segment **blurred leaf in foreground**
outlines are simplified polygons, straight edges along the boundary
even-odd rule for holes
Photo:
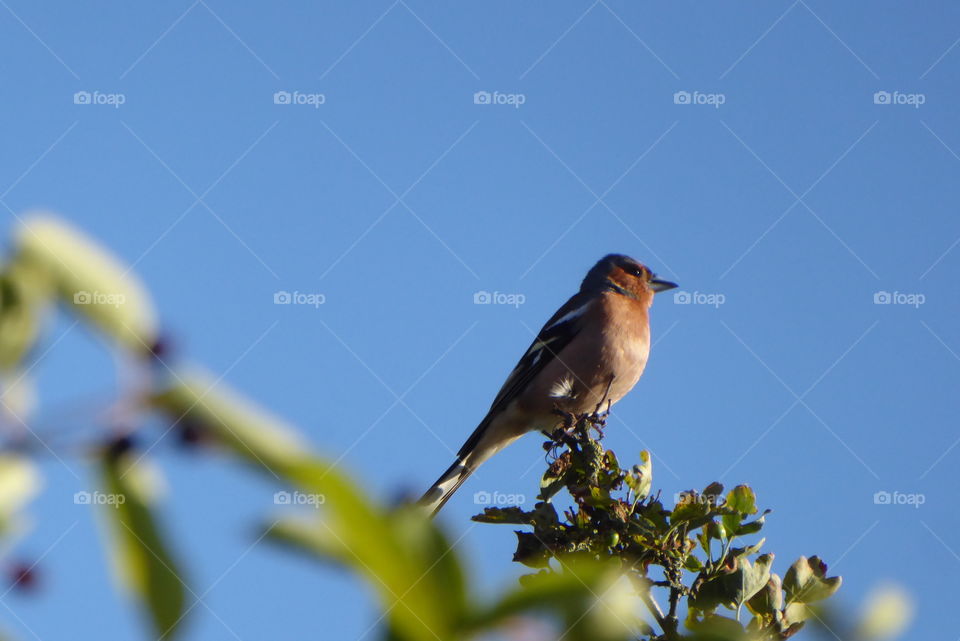
[[[146,291],[141,284],[119,260],[84,234],[61,219],[48,214],[35,214],[28,217],[18,231],[13,266],[25,274],[29,274],[34,287],[40,289],[47,287],[64,302],[100,328],[110,337],[135,352],[146,353],[156,340],[157,335],[154,308]]]
[[[135,594],[148,610],[156,634],[161,640],[175,637],[184,617],[185,583],[161,532],[153,510],[156,492],[156,479],[144,461],[137,461],[138,454],[124,445],[122,441],[115,444],[105,452],[102,458],[103,495],[102,512],[107,522],[112,542],[108,547],[115,567],[125,586]]]
[[[0,458],[0,536],[5,537],[18,534],[23,531],[26,525],[18,513],[26,503],[36,495],[40,486],[40,479],[35,466],[31,461],[25,458],[4,453]]]

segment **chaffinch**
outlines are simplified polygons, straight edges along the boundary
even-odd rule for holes
[[[537,430],[551,431],[563,422],[557,411],[575,414],[590,413],[603,406],[609,407],[628,393],[638,381],[647,362],[650,344],[649,309],[656,293],[676,287],[674,283],[659,279],[646,266],[625,255],[611,254],[603,258],[590,269],[577,292],[548,320],[509,376],[483,419],[458,452],[457,459],[420,499],[420,504],[435,514],[480,464],[527,432]]]

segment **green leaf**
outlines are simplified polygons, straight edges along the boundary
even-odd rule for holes
[[[635,500],[645,498],[649,495],[652,484],[652,460],[649,451],[644,450],[640,452],[641,465],[635,465],[630,472],[626,474],[624,481],[633,492]]]
[[[741,547],[734,547],[729,550],[729,555],[733,557],[738,557],[749,556],[757,553],[763,546],[766,540],[765,538],[761,538],[757,543],[740,548]]]
[[[697,633],[693,640],[698,641],[751,641],[738,620],[713,613],[711,613],[698,620],[688,616],[685,626]]]
[[[757,512],[755,493],[747,485],[738,485],[728,493],[723,508],[727,513],[721,518],[729,537],[750,533],[746,531],[741,532],[741,522],[744,517]],[[756,531],[760,529],[754,525],[751,525],[746,529]]]
[[[696,492],[691,490],[680,494],[680,498],[670,516],[671,523],[675,525],[685,521],[701,520],[707,517],[711,510],[710,505]]]
[[[706,611],[714,609],[718,605],[722,605],[732,610],[736,610],[764,587],[770,579],[770,570],[773,559],[773,554],[764,554],[757,558],[754,564],[748,558],[742,557],[736,560],[734,569],[707,580],[699,586],[696,592],[690,599],[691,606],[697,609]]]
[[[484,513],[470,517],[473,521],[485,523],[492,523],[522,525],[529,524],[533,518],[532,513],[525,511],[518,507],[514,506],[503,507],[505,508],[493,507],[484,508]]]
[[[348,549],[334,537],[330,530],[321,526],[316,519],[311,519],[303,517],[280,518],[265,528],[265,536],[276,543],[289,546],[316,557],[320,560],[328,560],[347,567],[352,565]]]
[[[276,474],[309,458],[309,449],[292,428],[233,392],[223,383],[204,373],[196,372],[179,374],[167,388],[153,398],[153,405],[163,411],[174,421],[189,421],[220,444],[255,466],[264,467]]]
[[[791,624],[802,624],[812,618],[817,620],[818,623],[824,620],[827,616],[826,612],[818,605],[809,603],[802,603],[796,601],[792,603],[788,602],[783,610],[783,617],[785,622]]]
[[[886,585],[877,589],[868,596],[864,611],[856,627],[854,638],[863,641],[874,641],[899,637],[913,617],[914,607],[912,600],[902,588],[892,585]]]
[[[432,520],[425,518],[421,510],[414,507],[410,509],[402,509],[392,513],[390,519],[398,536],[401,548],[415,552],[420,566],[417,571],[423,568],[421,582],[426,581],[435,598],[440,598],[452,627],[462,619],[466,612],[468,600],[467,582],[462,565],[453,545],[442,530]],[[435,604],[430,606],[436,608]]]
[[[157,340],[156,321],[153,306],[145,289],[120,261],[78,230],[59,218],[48,215],[36,215],[28,218],[18,231],[15,264],[35,274],[44,274],[61,300],[77,313],[97,326],[120,344],[135,351],[147,353]]]
[[[10,268],[8,273],[0,274],[0,369],[10,371],[16,368],[36,342],[41,328],[40,316],[41,308],[41,297],[37,289],[31,287],[32,283],[21,277],[27,270]]]
[[[412,519],[423,521],[423,526],[412,525],[408,518],[389,513],[367,499],[360,487],[331,464],[312,455],[308,447],[284,423],[236,396],[222,385],[215,385],[211,378],[203,375],[182,375],[154,399],[154,404],[174,420],[182,417],[200,428],[228,451],[259,468],[266,470],[305,492],[323,497],[323,508],[313,526],[320,531],[310,538],[301,527],[295,540],[291,528],[278,532],[274,538],[295,541],[321,558],[337,558],[365,576],[377,590],[385,611],[390,611],[389,624],[407,640],[434,639],[434,632],[443,638],[451,637],[460,609],[452,597],[460,589],[450,582],[451,570],[438,560],[438,532],[419,510]]]
[[[147,607],[156,635],[162,639],[172,639],[179,631],[184,616],[185,586],[181,573],[162,535],[153,511],[155,482],[144,462],[136,462],[134,452],[109,453],[102,458],[102,471],[105,493],[114,500],[104,503],[102,510],[107,520],[112,537],[112,543],[109,548],[114,566],[126,586]]]
[[[524,577],[520,586],[506,593],[489,606],[481,607],[475,611],[466,625],[465,632],[488,630],[518,615],[537,611],[552,612],[571,622],[581,620],[587,612],[596,607],[596,595],[604,595],[620,575],[611,564],[585,560],[561,559],[561,572],[545,571]],[[581,630],[572,630],[564,639],[579,639],[586,638]],[[461,638],[467,638],[469,634],[464,634]]]
[[[783,594],[781,578],[776,574],[772,572],[766,585],[751,598],[747,602],[748,609],[753,613],[759,615],[772,615],[775,611],[780,610],[783,606]]]
[[[17,514],[25,504],[35,496],[40,486],[40,477],[34,464],[28,459],[10,454],[1,454],[0,459],[0,535],[5,536],[22,531],[24,524]]]
[[[755,493],[747,485],[738,485],[728,493],[725,504],[725,506],[745,515],[753,514],[757,512]]]
[[[740,536],[744,536],[758,532],[761,530],[765,523],[765,516],[771,512],[771,510],[765,510],[763,514],[753,521],[739,524],[736,529],[735,535]]]
[[[766,586],[770,578],[772,564],[774,556],[771,552],[758,557],[752,565],[747,558],[741,558],[740,567],[742,572],[739,589],[734,600],[738,608]]]
[[[620,473],[621,469],[615,453],[611,450],[607,450],[604,454],[604,468],[615,475]]]
[[[517,548],[513,557],[513,561],[521,563],[529,567],[537,569],[548,567],[549,561],[552,556],[551,552],[543,542],[534,533],[519,531],[515,531],[518,541]]]
[[[275,468],[284,478],[307,492],[324,495],[323,509],[311,526],[319,530],[311,536],[302,528],[281,530],[274,538],[296,543],[321,558],[338,560],[365,577],[377,592],[390,629],[397,637],[410,641],[435,641],[436,637],[455,638],[457,625],[462,620],[467,600],[463,595],[466,589],[456,559],[446,557],[453,553],[449,544],[423,510],[413,505],[395,512],[388,512],[368,500],[358,485],[327,463],[301,455],[299,460],[280,459]]]
[[[803,603],[808,604],[823,600],[834,594],[839,588],[842,582],[842,578],[838,576],[829,578],[825,576],[827,569],[826,564],[816,556],[808,558],[801,556],[788,570],[784,577],[783,586],[787,596],[788,603]]]

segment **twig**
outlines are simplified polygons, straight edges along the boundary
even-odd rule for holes
[[[666,618],[666,622],[669,626],[669,629],[664,629],[665,634],[671,639],[678,638],[677,633],[679,625],[677,610],[681,595],[681,590],[673,585],[670,589],[669,604],[670,602],[669,612]]]
[[[680,641],[677,631],[676,613],[675,610],[676,606],[672,601],[673,597],[671,593],[671,615],[665,615],[659,605],[653,598],[651,591],[652,581],[644,577],[635,577],[635,581],[638,583],[639,591],[639,596],[658,624],[663,632],[663,637],[671,641]]]

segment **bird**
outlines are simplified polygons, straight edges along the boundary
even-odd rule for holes
[[[639,380],[647,363],[650,346],[649,311],[655,294],[677,287],[675,283],[658,278],[648,267],[627,255],[609,254],[600,259],[586,274],[578,291],[550,317],[507,378],[486,414],[458,452],[454,462],[418,501],[433,517],[474,471],[484,462],[527,432],[538,430],[551,432],[563,422],[562,413],[578,415],[593,412],[604,405],[607,409],[626,395]]]

